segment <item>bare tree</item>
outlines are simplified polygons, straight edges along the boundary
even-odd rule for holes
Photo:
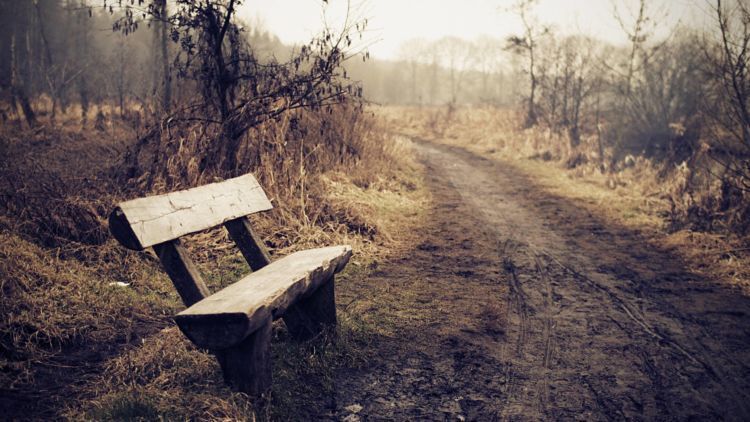
[[[498,94],[502,93],[503,89],[502,82],[502,76],[506,58],[503,51],[503,46],[500,41],[489,37],[484,36],[479,38],[475,41],[474,56],[473,61],[480,73],[479,99],[485,102],[493,100],[497,101]]]
[[[237,155],[243,135],[251,128],[268,119],[274,118],[289,110],[301,108],[319,108],[339,103],[348,98],[361,96],[361,88],[349,83],[343,75],[341,64],[349,57],[354,33],[364,31],[366,23],[348,15],[342,29],[337,32],[327,27],[321,35],[299,49],[290,61],[282,63],[273,60],[262,62],[258,60],[235,20],[235,13],[242,0],[207,0],[199,2],[188,0],[177,0],[171,16],[161,17],[159,0],[154,0],[141,13],[169,20],[174,38],[178,41],[182,51],[177,62],[179,75],[196,83],[201,93],[200,99],[182,107],[171,116],[171,122],[186,121],[201,122],[208,127],[216,127],[222,135],[210,142],[200,163],[200,169],[219,168],[230,173],[237,170]],[[140,15],[127,6],[126,15],[115,24],[115,29],[130,33],[137,29]]]
[[[532,13],[533,7],[537,4],[538,0],[520,0],[511,8],[521,19],[523,26],[523,34],[511,36],[507,38],[507,44],[506,48],[518,54],[526,56],[527,64],[526,70],[529,78],[529,92],[527,100],[527,115],[525,123],[526,127],[531,127],[537,123],[538,117],[536,99],[536,91],[538,86],[537,69],[537,48],[540,38],[549,33],[549,28],[538,23]]]
[[[627,36],[630,43],[628,58],[626,63],[624,91],[624,96],[629,96],[632,89],[632,82],[636,69],[638,54],[643,51],[643,47],[649,36],[648,26],[650,19],[647,13],[648,5],[647,0],[638,0],[637,13],[630,12],[632,23],[628,23],[625,17],[621,12],[617,3],[613,0],[612,3],[614,12],[613,13],[621,28]]]
[[[420,61],[425,54],[426,44],[424,40],[418,39],[413,39],[405,42],[400,46],[399,55],[401,59],[406,65],[409,75],[409,83],[410,101],[412,104],[416,104],[420,102],[421,95],[419,95],[418,82],[418,71],[421,65]]]
[[[568,36],[558,42],[553,39],[548,39],[541,43],[539,52],[542,56],[539,66],[539,78],[540,98],[538,106],[541,112],[544,123],[556,132],[567,131],[571,148],[575,148],[580,144],[583,116],[590,114],[591,98],[601,86],[601,70],[595,67],[599,44],[593,39],[581,36]]]
[[[597,43],[593,39],[585,37],[571,37],[566,40],[566,66],[568,70],[566,77],[567,93],[565,97],[563,122],[567,127],[572,147],[577,147],[581,139],[581,123],[583,114],[589,114],[590,98],[602,86],[601,75],[601,69],[594,67]]]
[[[688,107],[689,97],[678,81],[683,80],[679,77],[680,71],[694,71],[698,68],[684,55],[670,57],[670,48],[684,49],[678,42],[672,43],[677,25],[661,38],[657,38],[657,32],[663,27],[662,22],[669,17],[665,10],[654,7],[655,2],[648,0],[637,0],[632,2],[612,0],[613,14],[629,41],[627,48],[619,52],[621,60],[614,59],[616,65],[612,66],[605,61],[599,63],[609,71],[613,93],[610,130],[616,150],[622,153],[639,153],[645,151],[650,155],[663,155],[670,137],[670,124],[687,116],[678,111]],[[669,89],[672,83],[678,84]]]
[[[159,75],[155,78],[155,82],[159,84],[160,89],[161,107],[164,113],[169,113],[171,106],[171,73],[168,43],[169,36],[168,5],[167,0],[155,0],[154,4],[155,24],[155,39],[158,43],[158,48],[153,50],[158,53],[156,60],[158,65],[154,66],[154,70],[160,70]]]
[[[91,17],[91,11],[83,0],[81,0],[76,11],[76,16],[77,38],[76,36],[77,54],[76,60],[80,67],[87,67],[89,59],[90,29],[91,23],[89,18]],[[88,78],[80,72],[77,78],[79,92],[81,111],[81,121],[84,126],[87,122],[88,115],[90,90],[88,84]]]
[[[454,37],[445,37],[437,41],[437,48],[443,61],[444,66],[446,67],[449,73],[450,89],[450,103],[455,105],[461,92],[462,84],[467,70],[473,65],[475,57],[474,50],[474,46],[470,43],[460,38]]]
[[[21,66],[21,53],[20,55],[21,43],[28,40],[30,28],[29,29],[28,20],[30,15],[29,4],[24,2],[12,2],[11,10],[16,18],[11,30],[10,49],[10,78],[9,87],[13,100],[24,116],[27,123],[31,128],[37,125],[36,113],[33,110],[27,89],[27,73],[20,70]],[[30,59],[28,53],[28,44],[26,50],[27,68]]]
[[[67,59],[63,57],[63,54],[53,55],[53,50],[47,33],[48,31],[45,13],[43,11],[44,7],[42,2],[38,1],[34,3],[42,46],[46,60],[42,66],[44,74],[45,81],[52,99],[52,105],[51,118],[53,122],[57,115],[58,106],[62,104],[62,94],[67,85],[74,81],[80,72],[74,72],[71,77],[69,70],[69,64]]]
[[[750,72],[747,68],[750,64],[750,9],[745,1],[730,1],[716,0],[712,7],[718,27],[719,38],[713,51],[709,52],[713,73],[719,82],[720,94],[715,102],[717,112],[712,113],[713,118],[734,140],[734,145],[729,147],[729,151],[740,152],[740,156],[720,159],[729,172],[738,178],[742,187],[746,190],[750,189],[750,132]]]

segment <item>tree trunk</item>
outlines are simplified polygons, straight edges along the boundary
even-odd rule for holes
[[[41,7],[39,2],[35,2],[36,16],[39,29],[39,33],[44,52],[43,58],[45,59],[41,67],[48,82],[49,92],[52,98],[51,120],[54,124],[57,115],[58,91],[56,80],[56,77],[52,71],[54,63],[48,39],[46,33]]]
[[[529,63],[530,79],[530,91],[528,108],[528,112],[526,122],[526,127],[530,127],[534,126],[537,122],[536,108],[535,103],[535,96],[537,85],[537,81],[535,71],[535,62],[534,51],[533,47],[529,47],[529,57],[530,65]],[[532,43],[533,46],[533,40]]]
[[[417,99],[417,63],[416,61],[412,61],[411,64],[411,86],[412,100],[412,104],[417,104],[418,100]]]
[[[36,116],[32,107],[26,91],[23,82],[19,76],[18,66],[17,31],[19,24],[17,23],[11,36],[11,82],[10,84],[12,97],[16,105],[21,111],[29,127],[33,127],[37,126]]]
[[[596,102],[595,118],[596,124],[597,139],[599,158],[599,167],[602,174],[605,172],[605,166],[604,149],[602,137],[600,117],[600,95],[598,92]]]
[[[79,55],[78,60],[81,65],[85,67],[85,63],[88,57],[88,29],[89,23],[85,11],[78,11],[78,17],[80,34],[79,43]],[[81,107],[81,122],[84,127],[87,123],[87,121],[89,106],[89,95],[86,77],[83,71],[78,77],[78,83]],[[80,7],[85,8],[85,3],[81,3]]]
[[[167,0],[160,0],[159,11],[162,20],[160,23],[160,44],[161,60],[163,76],[162,108],[165,113],[169,112],[171,105],[171,77],[168,52],[168,37],[167,8]]]

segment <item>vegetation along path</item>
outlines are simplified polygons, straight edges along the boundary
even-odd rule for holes
[[[422,142],[416,147],[425,164],[435,203],[423,237],[413,251],[379,266],[371,280],[401,320],[394,334],[376,342],[376,358],[363,370],[343,370],[336,376],[336,398],[326,414],[351,421],[386,418],[407,419],[531,420],[546,419],[712,419],[747,420],[750,413],[750,299],[714,281],[688,273],[676,255],[648,244],[637,232],[605,223],[568,200],[545,193],[513,167],[484,159],[464,150]]]

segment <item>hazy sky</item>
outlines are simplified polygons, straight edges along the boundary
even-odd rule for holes
[[[501,38],[513,33],[520,33],[520,23],[518,17],[508,11],[514,0],[370,0],[360,7],[359,15],[369,18],[369,32],[365,37],[372,45],[368,48],[372,55],[378,58],[395,59],[398,55],[398,48],[403,41],[413,38],[437,39],[448,34],[470,39],[483,35]],[[286,43],[299,43],[309,39],[321,29],[323,2],[319,0],[247,0],[238,14],[248,21],[261,20],[266,28],[277,35]],[[611,0],[541,0],[535,11],[540,21],[554,25],[561,33],[581,32],[617,43],[625,42],[625,36],[613,16],[613,5]],[[668,16],[662,27],[667,28],[679,20],[686,22],[700,21],[699,0],[651,0],[654,10],[654,16]],[[327,15],[334,22],[343,15],[347,4],[346,0],[329,0]],[[623,15],[628,16],[627,4],[634,5],[636,0],[616,0]]]

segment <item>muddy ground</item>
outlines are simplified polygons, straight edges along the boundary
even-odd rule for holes
[[[320,409],[311,409],[311,416],[345,420],[420,419],[443,420],[526,420],[555,419],[599,420],[750,419],[750,300],[720,282],[691,274],[673,253],[650,245],[645,234],[607,224],[571,201],[545,193],[511,166],[497,163],[456,148],[420,143],[417,149],[427,169],[427,181],[435,199],[429,223],[415,249],[380,265],[369,281],[370,290],[357,293],[391,297],[386,311],[399,316],[400,323],[394,334],[375,341],[375,359],[363,369],[338,371],[335,382],[335,397]]]

